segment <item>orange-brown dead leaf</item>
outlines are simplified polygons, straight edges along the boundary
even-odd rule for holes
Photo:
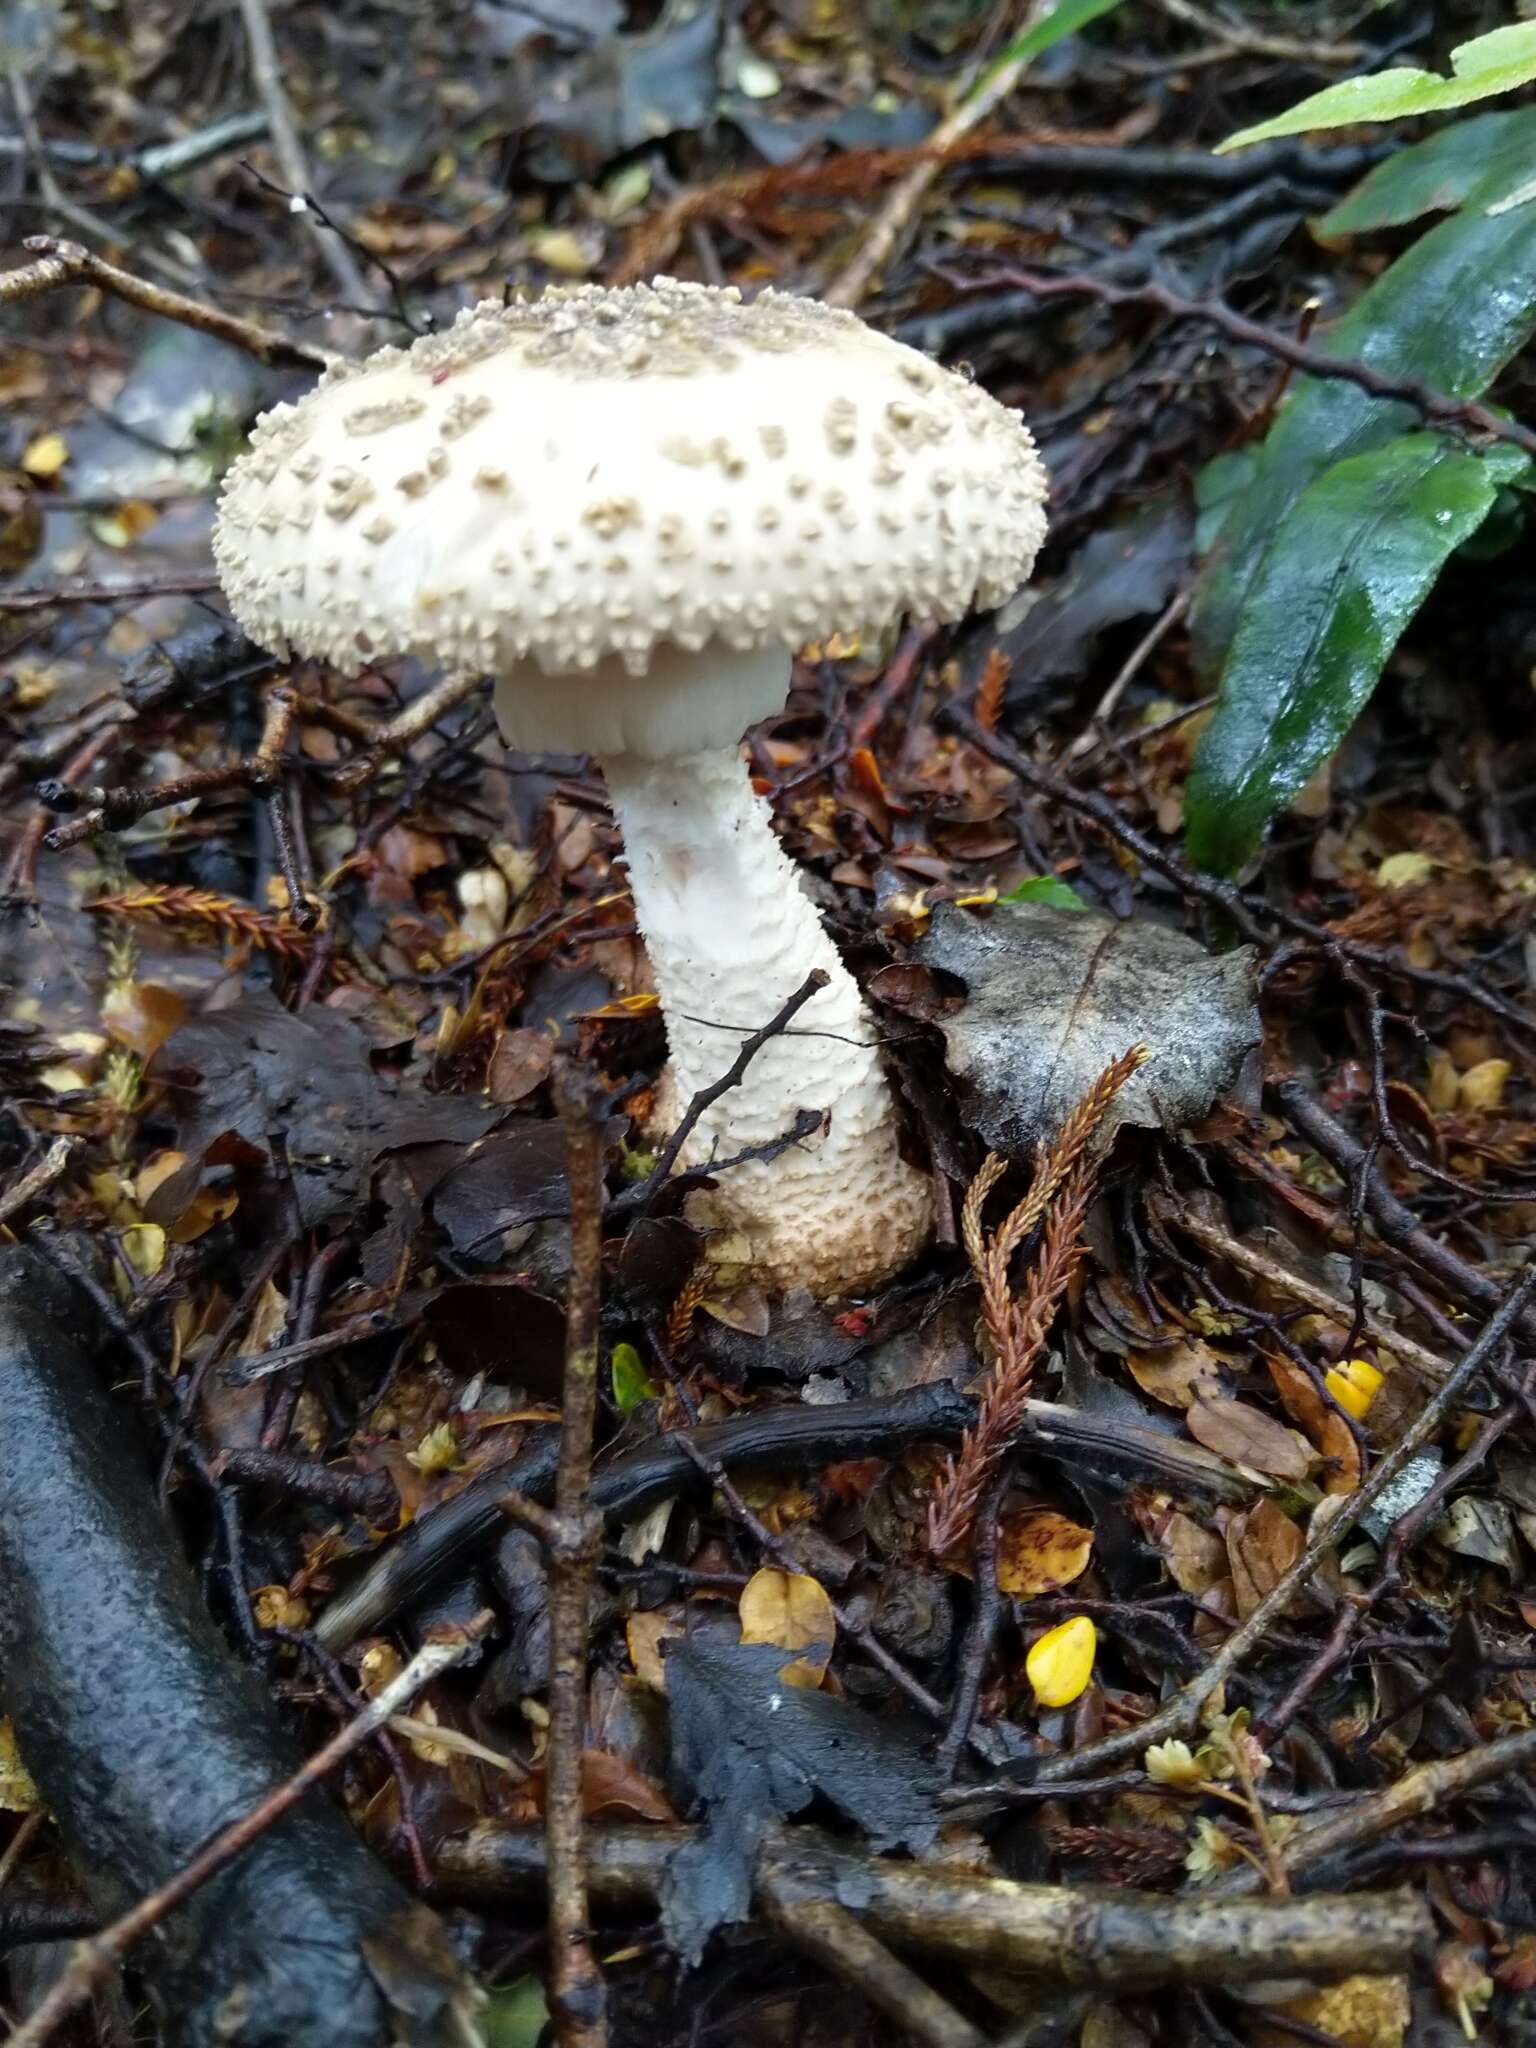
[[[836,1637],[836,1622],[829,1597],[818,1581],[806,1574],[783,1572],[773,1566],[755,1572],[740,1596],[741,1642],[771,1644],[783,1649],[808,1653],[785,1665],[781,1673],[786,1683],[812,1689],[820,1686]]]
[[[1093,1533],[1052,1510],[1036,1510],[1006,1516],[1000,1524],[996,1579],[1001,1592],[1025,1598],[1057,1590],[1079,1577],[1090,1561]]]

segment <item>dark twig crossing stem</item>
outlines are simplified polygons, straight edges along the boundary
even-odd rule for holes
[[[805,1004],[829,982],[825,969],[814,969],[768,1022],[742,1041],[737,1056],[721,1078],[695,1094],[677,1126],[662,1149],[651,1172],[629,1192],[623,1206],[641,1211],[667,1181],[688,1139],[704,1113],[725,1094],[740,1084],[752,1060],[767,1042],[784,1031]]]

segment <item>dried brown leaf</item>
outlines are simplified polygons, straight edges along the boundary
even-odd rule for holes
[[[1207,1449],[1258,1472],[1281,1479],[1299,1482],[1311,1470],[1315,1455],[1303,1438],[1295,1431],[1248,1404],[1224,1397],[1197,1397],[1186,1415],[1192,1436]]]

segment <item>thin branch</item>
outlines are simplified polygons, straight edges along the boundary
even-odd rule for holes
[[[958,102],[929,138],[926,147],[935,153],[909,170],[884,201],[868,228],[857,251],[821,294],[827,304],[849,308],[858,307],[876,277],[894,255],[943,166],[944,152],[997,112],[1011,94],[1030,62],[1030,55],[999,60],[989,69],[984,66],[964,83]],[[1032,0],[1019,32],[1027,32],[1045,12],[1047,0]]]
[[[1088,273],[1052,274],[1013,269],[995,272],[980,280],[964,279],[938,267],[936,273],[965,294],[1008,288],[1043,298],[1087,296],[1114,307],[1139,306],[1161,311],[1173,322],[1194,321],[1214,327],[1241,345],[1251,346],[1309,375],[1350,382],[1372,397],[1409,404],[1428,422],[1509,443],[1536,457],[1536,430],[1505,418],[1473,399],[1457,399],[1420,381],[1387,377],[1359,359],[1331,356],[1240,314],[1218,300],[1194,300],[1156,282],[1124,287]]]
[[[568,1287],[561,1433],[549,1551],[549,1729],[545,1805],[549,1863],[549,1996],[559,2048],[607,2048],[606,1990],[590,1941],[585,1867],[582,1768],[586,1719],[586,1670],[592,1576],[601,1545],[603,1520],[590,1501],[593,1441],[596,1418],[602,1268],[604,1112],[595,1092],[585,1076],[568,1073],[561,1076],[560,1105],[565,1131],[570,1202],[571,1268]]]
[[[930,2048],[985,2048],[986,2037],[905,1963],[898,1959],[844,1906],[799,1881],[786,1869],[769,1865],[759,1873],[755,1893],[768,1919],[789,1939],[854,1988],[896,2025],[900,2033]]]
[[[311,181],[307,162],[283,84],[282,68],[265,0],[238,0],[250,59],[252,78],[266,112],[273,150],[285,178],[296,196],[308,191]],[[298,205],[318,250],[343,298],[361,306],[369,303],[371,294],[348,244],[332,230],[328,232],[299,197]]]
[[[1369,1153],[1295,1078],[1282,1081],[1275,1090],[1282,1108],[1295,1127],[1347,1180],[1358,1186],[1362,1204],[1382,1241],[1415,1261],[1435,1282],[1463,1304],[1487,1310],[1500,1301],[1504,1291],[1496,1279],[1469,1264],[1449,1246],[1429,1234],[1410,1209],[1393,1194],[1377,1173],[1369,1170]],[[1536,1345],[1536,1312],[1534,1308],[1518,1317],[1518,1327],[1526,1343]]]
[[[1325,926],[1245,894],[1235,883],[1195,870],[1174,851],[1131,824],[1112,801],[1097,791],[1086,790],[1033,760],[1001,736],[986,729],[958,704],[945,704],[936,715],[938,726],[954,731],[1036,793],[1087,818],[1129,850],[1145,866],[1169,880],[1188,899],[1205,904],[1229,920],[1244,938],[1264,949],[1273,945],[1276,929],[1290,932],[1334,959],[1346,958],[1399,978],[1470,1001],[1524,1036],[1536,1036],[1536,1015],[1463,974],[1414,966],[1406,957],[1345,938]]]
[[[387,758],[403,753],[450,711],[481,688],[483,679],[480,675],[455,675],[444,678],[427,690],[393,718],[378,726],[366,751],[340,769],[332,779],[339,790],[350,791],[373,779]]]
[[[1405,1965],[1429,1934],[1432,1922],[1422,1901],[1409,1891],[1277,1898],[1239,1898],[1208,1893],[1171,1897],[1130,1887],[1107,1889],[1021,1883],[944,1867],[852,1854],[815,1829],[795,1826],[771,1834],[759,1855],[755,1877],[783,1867],[845,1905],[881,1940],[968,1967],[988,1966],[1093,1988],[1098,1993],[1200,1982],[1225,1987],[1295,1974],[1323,1980],[1357,1971],[1385,1972]],[[490,1905],[541,1896],[545,1870],[544,1845],[537,1829],[482,1826],[444,1841],[435,1859],[439,1879],[460,1896]],[[594,1895],[607,1907],[631,1913],[651,1912],[669,1859],[698,1833],[694,1828],[649,1826],[594,1829],[589,1852]]]
[[[1149,1745],[1193,1732],[1205,1703],[1240,1667],[1315,1574],[1401,1474],[1422,1444],[1437,1431],[1522,1317],[1536,1289],[1536,1267],[1532,1265],[1512,1288],[1473,1344],[1393,1448],[1363,1483],[1312,1536],[1305,1549],[1205,1666],[1148,1719],[1076,1751],[1045,1759],[1036,1774],[1036,1783],[1058,1783],[1093,1773],[1143,1752]]]
[[[258,1805],[217,1834],[184,1869],[97,1934],[78,1943],[67,1966],[27,2022],[9,2035],[5,2048],[40,2048],[58,2026],[89,2000],[96,1985],[110,1974],[132,1947],[172,1911],[243,1852],[338,1765],[372,1737],[428,1684],[471,1653],[495,1618],[487,1610],[467,1625],[426,1644],[395,1678],[284,1783],[274,1789]]]
[[[332,351],[281,334],[172,289],[152,283],[91,252],[78,243],[47,236],[27,237],[21,246],[38,260],[24,267],[0,273],[0,303],[31,298],[49,290],[71,285],[92,286],[152,314],[180,322],[242,349],[272,367],[324,369],[338,359]],[[26,609],[29,593],[23,591],[6,596],[6,610]],[[194,589],[217,587],[212,577],[192,585]],[[110,595],[113,585],[85,587],[102,588]]]
[[[1170,1201],[1167,1214],[1159,1214],[1159,1221],[1195,1239],[1206,1251],[1244,1271],[1271,1288],[1349,1328],[1353,1320],[1352,1305],[1318,1281],[1291,1268],[1246,1241],[1235,1238],[1187,1205],[1177,1207]],[[1367,1308],[1360,1332],[1401,1361],[1437,1381],[1444,1380],[1453,1369],[1452,1362],[1432,1351]]]
[[[62,1136],[52,1144],[42,1158],[5,1189],[0,1189],[0,1225],[6,1224],[38,1196],[63,1177],[79,1147],[80,1140]]]
[[[1245,25],[1232,22],[1190,0],[1158,0],[1164,13],[1219,40],[1227,49],[1307,65],[1352,65],[1368,54],[1365,45],[1355,42],[1328,43],[1266,33]]]
[[[817,993],[828,985],[827,971],[815,968],[766,1024],[742,1040],[737,1056],[720,1079],[697,1092],[658,1156],[655,1165],[645,1179],[626,1192],[623,1208],[641,1210],[665,1184],[692,1132],[705,1112],[718,1100],[741,1083],[752,1060],[771,1039],[783,1033],[798,1012]]]

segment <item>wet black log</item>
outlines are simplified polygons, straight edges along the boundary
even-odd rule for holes
[[[91,1306],[32,1250],[0,1248],[0,1703],[14,1722],[22,1755],[60,1826],[94,1910],[106,1921],[177,1873],[209,1837],[260,1803],[301,1762],[264,1689],[234,1658],[208,1616],[172,1530],[159,1513],[132,1416],[109,1397],[87,1354],[100,1346]],[[437,1917],[400,1887],[323,1795],[312,1795],[161,1924],[136,1956],[173,2048],[444,2048],[463,2039],[453,2009],[468,1993]]]

